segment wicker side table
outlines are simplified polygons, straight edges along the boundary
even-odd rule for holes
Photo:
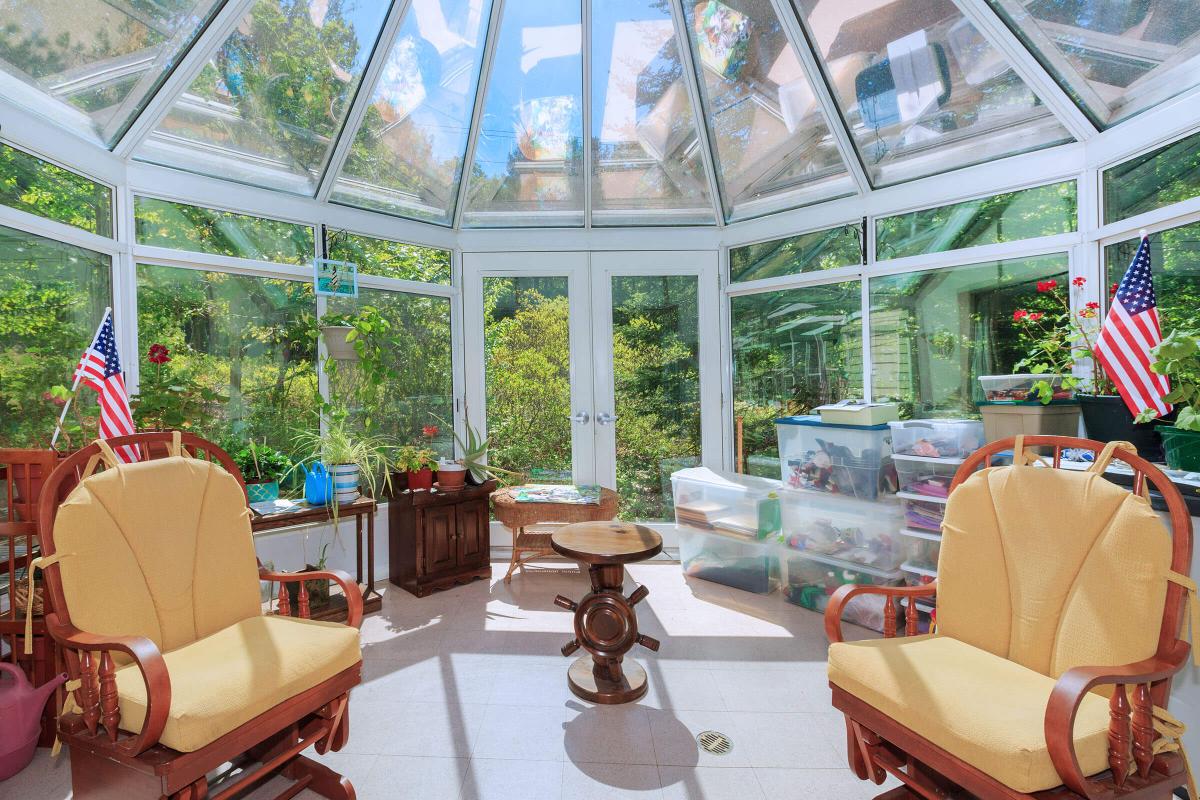
[[[538,529],[538,525],[613,520],[618,512],[618,495],[613,489],[601,488],[600,504],[584,504],[517,502],[514,494],[522,487],[512,487],[495,492],[492,497],[495,518],[509,529],[513,536],[512,557],[504,581],[510,583],[512,574],[525,563],[540,557],[558,555],[551,547],[551,529]]]

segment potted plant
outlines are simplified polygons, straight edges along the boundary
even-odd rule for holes
[[[1195,472],[1200,471],[1200,371],[1200,334],[1175,330],[1150,351],[1154,359],[1150,367],[1154,372],[1170,377],[1171,390],[1163,399],[1175,406],[1173,425],[1159,425],[1164,445],[1166,462],[1169,468]],[[1157,417],[1155,409],[1146,409],[1137,416],[1138,423],[1149,423]]]
[[[521,478],[521,473],[487,464],[487,459],[490,443],[488,438],[484,437],[468,423],[463,423],[467,434],[465,441],[455,433],[454,438],[463,455],[456,463],[460,464],[466,469],[468,481],[474,485],[480,485],[491,479],[498,479],[502,476],[513,478]]]
[[[251,503],[271,501],[280,498],[279,481],[292,469],[291,459],[285,454],[266,445],[265,441],[261,444],[252,440],[242,441],[231,438],[222,443],[222,447],[227,451],[240,470],[246,483],[248,497]]]
[[[324,314],[320,321],[319,328],[329,359],[336,361],[358,361],[358,356],[354,343],[354,328],[351,316],[342,314]]]
[[[404,445],[397,448],[393,458],[393,462],[397,470],[405,473],[407,478],[407,488],[412,491],[431,490],[433,482],[433,469],[438,463],[437,455],[433,450],[415,445]]]
[[[1089,301],[1080,311],[1072,311],[1069,297],[1054,279],[1037,283],[1040,310],[1019,310],[1014,313],[1014,321],[1030,349],[1028,357],[1017,365],[1018,370],[1028,368],[1032,373],[1049,372],[1062,374],[1062,390],[1075,389],[1074,400],[1078,402],[1087,437],[1099,441],[1128,441],[1134,444],[1140,456],[1152,461],[1161,461],[1163,457],[1162,440],[1154,424],[1137,422],[1094,354],[1100,331],[1099,303]],[[1091,375],[1084,380],[1069,374],[1078,359],[1089,359]],[[1051,391],[1050,380],[1043,379],[1034,384],[1039,398],[1044,404]],[[1082,276],[1072,279],[1073,288],[1083,289],[1087,280]],[[1064,430],[1069,427],[1064,410]]]
[[[352,429],[348,413],[344,408],[333,406],[325,418],[325,430],[303,430],[295,436],[294,441],[300,451],[308,455],[300,461],[317,460],[326,465],[332,477],[335,499],[334,506],[352,502],[360,496],[360,486],[365,485],[372,496],[377,498],[380,478],[390,487],[389,460],[387,456],[388,444],[381,437],[360,435]]]
[[[147,360],[154,368],[142,371],[138,393],[131,398],[132,413],[137,430],[183,430],[208,431],[217,408],[229,398],[191,379],[176,375],[168,365],[171,360],[169,348],[157,342],[147,349]]]

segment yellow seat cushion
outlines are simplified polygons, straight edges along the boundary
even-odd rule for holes
[[[202,639],[164,654],[171,685],[171,701],[168,720],[159,741],[165,746],[184,753],[198,750],[275,706],[357,664],[361,659],[358,629],[340,624],[274,616],[256,616],[236,623]],[[129,665],[116,671],[122,729],[140,733],[146,710],[146,688],[137,666]]]
[[[947,636],[936,635],[832,644],[829,650],[828,674],[831,682],[944,750],[970,764],[1016,791],[1028,793],[1058,787],[1062,782],[1051,761],[1044,736],[1045,708],[1056,682],[1045,675]],[[1076,751],[1085,775],[1094,775],[1107,769],[1108,701],[1092,693],[1082,702],[1075,727]]]

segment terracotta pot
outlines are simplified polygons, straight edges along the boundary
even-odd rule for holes
[[[433,481],[433,472],[431,468],[426,467],[418,471],[407,471],[407,481],[408,489],[412,491],[428,490],[432,489]]]
[[[437,486],[440,491],[456,491],[461,490],[464,486],[466,481],[467,471],[465,467],[458,465],[442,464],[437,472]]]

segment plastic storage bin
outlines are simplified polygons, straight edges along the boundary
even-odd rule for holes
[[[956,473],[964,459],[941,459],[897,454],[893,456],[898,481],[899,491],[904,494],[941,499],[948,497],[951,484]]]
[[[885,424],[870,426],[833,425],[822,423],[818,417],[809,415],[783,418],[776,420],[781,460],[782,481],[786,486],[868,499],[895,491],[895,472],[891,462],[891,429]]]
[[[779,500],[776,493],[780,486],[779,482],[771,479],[735,474],[719,473],[703,467],[696,467],[677,471],[671,475],[676,523],[703,530],[712,530],[736,538],[763,539],[779,533],[780,528]]]
[[[923,570],[936,573],[941,543],[941,535],[932,532],[916,529],[907,528],[899,530],[899,538],[904,542],[905,560],[901,566],[908,568],[919,568]]]
[[[937,576],[936,569],[931,569],[925,566],[906,562],[901,566],[900,571],[904,584],[910,586],[920,586],[927,585],[935,581]],[[926,603],[929,600],[923,598]]]
[[[894,570],[904,559],[904,552],[895,532],[904,526],[904,512],[899,502],[893,497],[874,502],[810,491],[786,489],[780,492],[784,542],[789,548],[825,557],[846,567],[867,566],[880,570]]]
[[[762,594],[773,592],[779,585],[779,561],[774,547],[761,542],[739,540],[713,532],[706,532],[693,528],[681,526],[679,530],[679,556],[685,574],[750,592]]]
[[[845,584],[896,585],[903,583],[904,575],[900,570],[883,571],[865,567],[851,569],[813,555],[796,555],[787,559],[787,576],[786,597],[789,602],[823,614],[831,596],[836,589]],[[884,629],[884,605],[887,599],[879,595],[860,595],[848,603],[843,614],[843,620],[879,631]]]
[[[1005,375],[980,376],[979,380],[987,402],[992,403],[1010,403],[1039,402],[1039,398],[1033,388],[1035,383],[1044,380],[1049,381],[1054,393],[1052,400],[1070,400],[1073,396],[1073,390],[1062,388],[1063,375],[1041,374],[1013,374]]]
[[[940,533],[947,500],[928,497],[905,492],[898,495],[903,503],[904,513],[904,524],[906,528]]]
[[[982,422],[977,420],[944,419],[925,419],[890,422],[893,455],[909,455],[949,459],[962,459],[984,444],[984,427]]]

